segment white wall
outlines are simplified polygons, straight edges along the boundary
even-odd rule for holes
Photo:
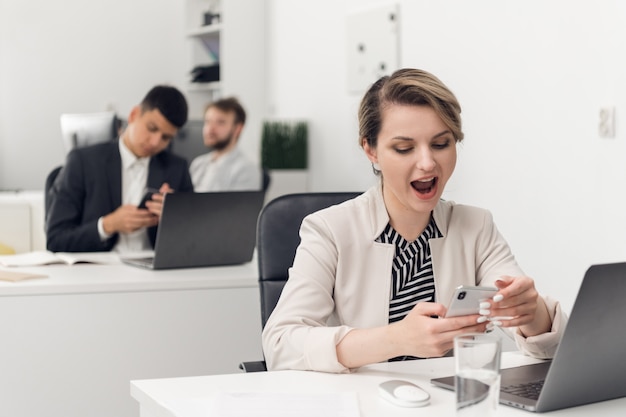
[[[401,65],[419,67],[433,72],[454,90],[462,104],[466,139],[460,148],[458,167],[445,198],[489,208],[527,273],[535,278],[540,291],[559,297],[569,311],[585,269],[592,263],[624,260],[626,251],[626,215],[622,209],[625,204],[626,162],[626,6],[617,0],[579,1],[564,0],[464,1],[400,0]],[[0,188],[41,188],[46,172],[63,160],[58,121],[60,112],[102,110],[111,104],[124,115],[153,84],[164,82],[182,85],[188,66],[182,1],[170,0],[156,3],[145,0],[94,2],[69,1],[53,4],[43,1],[0,0]],[[347,93],[345,78],[345,18],[348,13],[385,2],[370,0],[268,0],[267,61],[258,65],[267,67],[267,116],[279,118],[304,118],[310,121],[310,182],[312,190],[365,190],[374,180],[370,168],[357,143],[356,109],[361,95]],[[599,107],[609,105],[616,107],[617,134],[614,139],[599,139],[597,129]]]
[[[626,5],[615,0],[585,1],[557,0],[549,1],[450,0],[445,2],[407,0],[399,1],[401,13],[401,66],[419,67],[437,74],[457,95],[463,108],[465,142],[461,145],[456,173],[443,197],[489,208],[525,271],[535,279],[541,292],[560,298],[569,312],[585,270],[591,263],[626,260],[626,214],[623,209],[626,195]],[[315,1],[271,0],[269,28],[268,107],[276,117],[307,117],[311,124],[311,182],[314,190],[362,189],[372,182],[369,166],[357,145],[356,109],[360,97],[347,93],[345,78],[345,14],[382,2],[361,0],[323,0]],[[606,105],[616,106],[617,132],[615,139],[600,139],[597,132],[599,107]]]
[[[189,65],[183,28],[184,22],[184,3],[179,0],[165,0],[157,2],[146,0],[121,0],[93,1],[67,0],[63,2],[0,0],[0,188],[42,189],[46,175],[53,167],[62,163],[65,155],[60,136],[59,115],[65,112],[80,112],[101,111],[112,108],[126,118],[132,106],[138,103],[154,84],[167,83],[182,88]]]

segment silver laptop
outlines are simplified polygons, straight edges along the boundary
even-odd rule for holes
[[[127,264],[152,269],[164,269],[232,265],[245,263],[251,261],[256,243],[256,230],[257,220],[264,201],[264,193],[260,191],[232,191],[225,192],[189,193],[177,192],[166,195],[157,235],[153,257],[145,258],[122,257],[122,261]]]
[[[531,411],[540,412],[555,410],[622,397],[626,396],[626,262],[613,264],[593,265],[586,272],[563,336],[553,360],[535,364],[501,370],[501,382],[500,403]],[[454,389],[454,376],[430,380],[434,385],[449,389]]]

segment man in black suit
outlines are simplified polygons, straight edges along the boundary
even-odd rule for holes
[[[165,193],[176,191],[193,191],[187,161],[165,150],[179,130],[187,121],[188,108],[186,100],[180,91],[171,86],[157,86],[150,90],[141,103],[132,109],[128,118],[128,125],[117,141],[73,149],[68,155],[65,165],[55,181],[53,199],[46,222],[47,249],[54,252],[86,252],[115,250],[119,252],[140,251],[154,247],[157,226],[160,218]],[[148,188],[157,191],[142,209],[137,206]]]

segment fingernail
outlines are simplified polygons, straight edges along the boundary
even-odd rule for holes
[[[486,329],[487,332],[493,331],[494,327],[492,323],[488,323]]]
[[[502,325],[502,323],[503,322],[499,321],[495,320],[497,321],[491,321],[491,322],[494,326],[498,326],[498,327]]]
[[[481,316],[477,318],[477,323],[483,323],[487,321],[489,319],[485,316]]]
[[[483,316],[487,316],[491,313],[490,310],[486,309],[480,309],[479,312],[480,315]]]
[[[500,294],[498,294],[493,297],[493,301],[497,302],[502,301],[504,297]]]
[[[488,302],[481,302],[479,306],[480,309],[489,309],[491,306],[492,305]]]

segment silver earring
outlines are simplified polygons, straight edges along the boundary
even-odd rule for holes
[[[379,175],[381,171],[380,172],[380,167],[378,163],[373,163],[372,161],[372,168],[373,172],[375,175]]]

